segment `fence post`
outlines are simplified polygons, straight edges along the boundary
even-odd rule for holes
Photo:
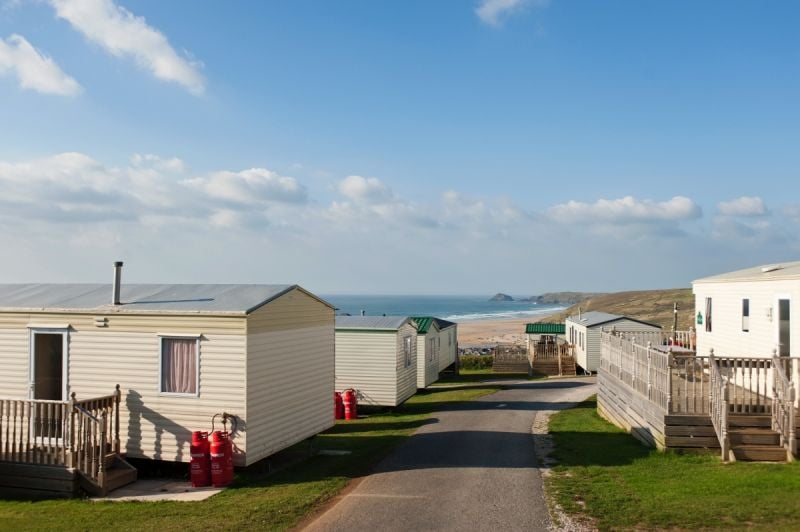
[[[105,449],[107,438],[107,430],[108,414],[104,409],[101,416],[101,432],[98,452],[99,456],[98,471],[98,475],[97,479],[102,491],[102,495],[105,495],[105,463],[106,449]]]
[[[667,383],[667,414],[672,413],[673,409],[673,377],[674,357],[671,347],[667,354],[667,377],[668,375]]]
[[[75,418],[76,412],[75,408],[76,398],[76,393],[73,391],[70,396],[69,403],[69,410],[70,416],[68,442],[70,457],[70,467],[74,468],[77,467],[77,455],[75,441],[76,443],[75,424]]]
[[[120,386],[121,385],[117,384],[115,389],[114,426],[114,434],[113,449],[115,454],[120,454],[120,439],[119,435],[120,427],[120,414],[121,392]]]

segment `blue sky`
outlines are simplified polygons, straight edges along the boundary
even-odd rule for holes
[[[125,259],[127,280],[185,282],[297,282],[322,293],[536,293],[549,290],[608,290],[685,286],[694,278],[750,265],[794,259],[800,249],[799,149],[800,42],[796,34],[797,3],[516,0],[202,3],[123,0],[0,0],[0,246],[13,251],[0,264],[2,281],[103,281],[113,259]]]

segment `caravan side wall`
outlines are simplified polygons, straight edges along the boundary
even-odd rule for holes
[[[335,331],[335,385],[337,392],[351,387],[359,391],[359,402],[371,405],[396,406],[397,377],[396,356],[397,331],[349,330],[345,329]]]
[[[417,335],[417,343],[416,347],[417,359],[417,388],[425,388],[438,379],[440,348],[441,339],[438,331],[431,327],[426,335]]]
[[[407,399],[415,394],[417,390],[417,337],[416,330],[411,324],[407,323],[400,328],[396,336],[396,370],[395,405],[399,405]],[[405,338],[411,338],[411,348],[410,363],[407,367],[405,364],[405,351],[404,346]]]
[[[4,396],[28,398],[29,326],[69,326],[68,363],[68,390],[76,392],[78,399],[109,395],[119,383],[123,392],[120,421],[120,435],[123,451],[132,457],[174,461],[190,461],[191,432],[195,430],[209,430],[213,414],[225,411],[245,418],[245,317],[141,315],[106,313],[81,314],[31,313],[0,314],[0,387]],[[199,396],[167,396],[159,393],[160,334],[200,335]],[[240,431],[234,434],[234,444],[240,448],[245,448],[245,433]],[[94,316],[107,317],[108,327],[95,327]]]
[[[325,430],[333,425],[334,359],[334,310],[316,299],[299,290],[293,290],[250,314],[248,318],[247,353],[247,443],[246,464],[250,464]]]
[[[794,357],[800,355],[800,280],[774,280],[776,281],[695,283],[693,288],[695,296],[694,325],[697,331],[697,355],[707,355],[713,347],[717,356],[770,357],[778,344],[778,314],[777,303],[778,299],[790,299],[790,327],[791,353]],[[749,331],[742,331],[742,299],[749,299]],[[705,297],[712,297],[712,332],[706,332],[705,327],[707,319],[705,305]],[[696,324],[696,318],[698,311],[703,317],[703,324]]]
[[[441,371],[451,366],[456,362],[457,352],[457,324],[440,331],[440,337],[441,341],[440,346],[438,366],[438,371]]]

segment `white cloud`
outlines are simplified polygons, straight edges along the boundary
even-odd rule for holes
[[[341,194],[353,201],[363,203],[386,203],[393,200],[394,195],[391,189],[380,180],[374,177],[365,178],[357,175],[351,175],[342,180],[338,185],[338,189]]]
[[[91,41],[98,44],[116,57],[130,57],[142,68],[148,70],[156,77],[162,80],[179,83],[195,94],[203,94],[206,82],[200,72],[200,64],[179,55],[160,31],[147,24],[144,18],[136,16],[123,7],[117,5],[111,0],[50,0],[58,16],[67,21]]]
[[[152,166],[160,170],[175,173],[182,173],[187,171],[187,165],[180,159],[175,157],[166,159],[154,154],[134,154],[131,158],[131,163],[134,167],[141,168]]]
[[[544,7],[549,4],[549,0],[481,0],[475,10],[476,15],[486,24],[497,27],[501,24],[502,19],[517,11],[529,6],[536,7]]]
[[[283,176],[263,168],[250,169],[239,172],[221,171],[194,177],[188,175],[187,165],[179,158],[164,158],[150,154],[132,156],[130,165],[119,167],[105,165],[82,153],[70,152],[18,163],[0,162],[0,225],[24,223],[36,221],[48,224],[59,224],[63,222],[90,223],[117,221],[131,221],[150,227],[158,227],[169,223],[188,224],[207,223],[213,227],[262,226],[269,223],[269,215],[287,216],[279,207],[295,208],[307,200],[306,188],[293,178]]]
[[[725,216],[764,216],[768,211],[762,199],[756,196],[744,196],[728,201],[719,202],[717,206],[719,213]]]
[[[647,199],[640,200],[631,196],[627,196],[622,198],[613,200],[601,199],[593,203],[588,203],[573,201],[553,206],[549,211],[550,216],[556,221],[564,223],[596,223],[615,224],[648,223],[687,220],[696,219],[702,217],[702,209],[692,200],[682,196],[677,196],[667,201],[660,202]]]
[[[307,199],[307,191],[295,178],[283,176],[264,168],[252,168],[241,172],[222,171],[213,173],[207,177],[194,178],[184,181],[187,186],[201,190],[210,198],[243,205],[252,205],[272,202],[295,203],[304,203]]]
[[[81,86],[73,78],[64,73],[61,69],[51,58],[44,55],[30,44],[24,37],[15,34],[4,40],[0,38],[0,75],[7,73],[14,73],[18,80],[20,87],[42,93],[72,96],[81,92]]]

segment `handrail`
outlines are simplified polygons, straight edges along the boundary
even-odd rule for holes
[[[728,413],[729,407],[727,378],[723,377],[714,354],[713,348],[711,349],[709,357],[710,386],[709,407],[710,415],[713,426],[721,448],[721,457],[723,461],[729,461],[729,456],[730,446],[728,432]]]
[[[0,399],[0,460],[18,463],[58,465],[76,468],[84,476],[99,485],[101,492],[105,491],[105,459],[108,452],[120,454],[120,436],[119,432],[121,392],[118,384],[113,394],[79,401],[73,392],[69,401],[60,401],[29,399]]]
[[[797,456],[796,424],[795,419],[795,389],[785,371],[783,365],[786,361],[777,356],[777,352],[773,352],[772,362],[773,368],[773,378],[772,429],[780,434],[780,445],[787,450],[787,458],[791,460]]]

